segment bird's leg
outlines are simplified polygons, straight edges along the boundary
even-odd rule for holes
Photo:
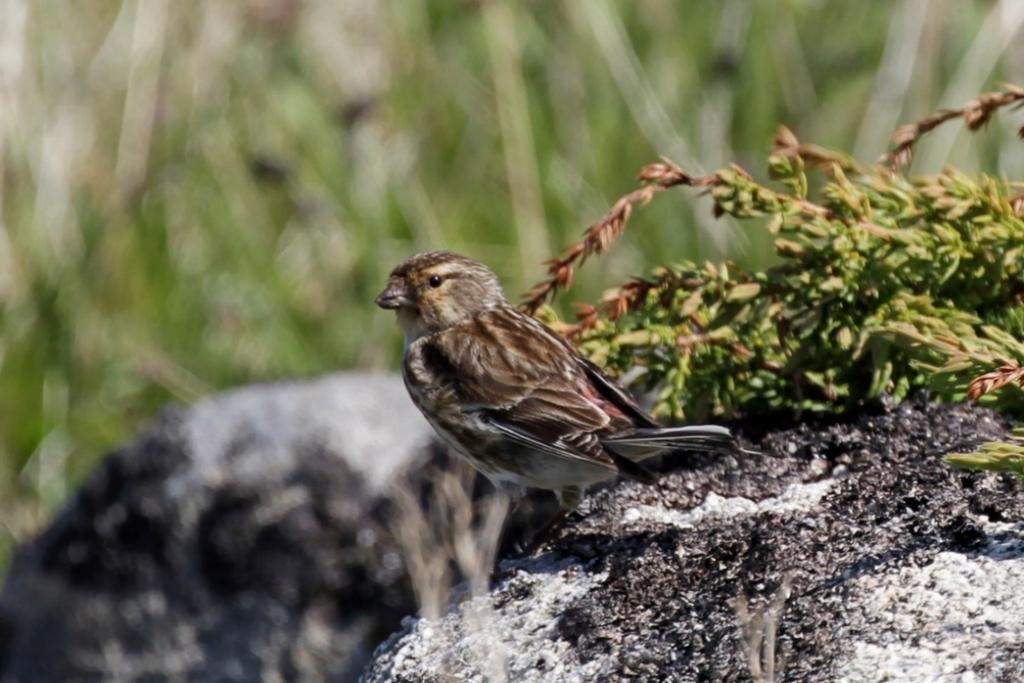
[[[570,513],[578,507],[582,497],[581,487],[571,486],[562,489],[557,492],[560,508],[552,517],[531,539],[530,550],[534,550],[549,540],[559,523]]]
[[[505,497],[508,503],[504,521],[498,540],[498,550],[500,556],[502,553],[510,539],[509,528],[513,517],[520,507],[527,491],[524,487],[506,482],[495,483],[498,495]],[[512,537],[511,549],[516,552],[522,552],[521,543]]]
[[[581,502],[582,494],[582,489],[578,486],[570,486],[562,489],[557,493],[561,509],[567,514],[577,508]]]

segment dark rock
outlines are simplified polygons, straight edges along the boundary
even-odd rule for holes
[[[1005,424],[990,411],[971,406],[935,406],[921,399],[854,417],[813,419],[786,429],[757,428],[762,456],[717,459],[703,458],[671,463],[658,488],[624,482],[591,495],[541,554],[504,561],[502,579],[486,594],[467,601],[439,620],[416,620],[381,646],[366,673],[366,681],[490,680],[498,671],[510,680],[561,681],[624,680],[663,681],[751,681],[750,646],[741,636],[736,598],[740,597],[753,615],[763,611],[783,582],[791,585],[773,639],[782,681],[879,680],[923,681],[974,675],[973,680],[1024,680],[1024,597],[1024,499],[1018,482],[1008,475],[959,472],[941,461],[942,454],[1005,435]]]
[[[7,682],[140,680],[195,680],[222,681],[354,679],[374,646],[415,609],[397,545],[388,531],[389,483],[407,475],[417,487],[429,485],[417,478],[431,452],[429,428],[412,406],[399,379],[391,376],[340,375],[319,380],[249,388],[204,402],[189,410],[168,410],[142,438],[108,457],[46,531],[16,554],[0,600],[0,680]]]
[[[896,407],[879,403],[851,417],[813,417],[784,428],[775,419],[741,425],[763,456],[664,458],[659,487],[622,482],[596,489],[544,547],[526,556],[510,550],[550,511],[553,499],[527,507],[510,525],[502,564],[490,592],[458,603],[441,619],[406,619],[404,629],[387,638],[417,607],[393,528],[401,507],[391,485],[402,482],[415,509],[437,508],[436,472],[453,468],[430,443],[429,428],[412,407],[398,378],[343,374],[322,380],[250,388],[163,415],[144,436],[109,457],[43,534],[17,552],[0,598],[0,681],[200,680],[353,680],[363,672],[367,681],[531,680],[752,681],[752,633],[771,639],[780,680],[931,680],[974,676],[977,681],[1024,680],[1024,524],[1024,496],[1013,477],[956,471],[941,462],[941,454],[1004,435],[1006,426],[994,413],[972,406],[935,406],[922,399]],[[789,588],[777,618],[761,617],[783,585]],[[428,523],[420,551],[442,542]],[[477,497],[490,487],[465,477]],[[443,509],[430,524],[452,524]],[[741,633],[744,609],[751,626]]]

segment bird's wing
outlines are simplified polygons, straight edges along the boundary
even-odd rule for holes
[[[600,435],[631,426],[624,416],[606,412],[595,398],[598,394],[578,362],[576,354],[551,329],[509,307],[487,311],[464,323],[434,335],[427,342],[431,347],[426,355],[434,357],[436,366],[447,369],[446,376],[466,410],[473,412],[514,441],[566,458],[581,459],[617,470],[614,457],[601,446]]]
[[[636,401],[624,387],[614,380],[608,377],[600,367],[591,361],[577,354],[576,360],[585,373],[591,384],[604,399],[609,402],[624,415],[631,419],[636,427],[656,428],[660,426],[647,412],[642,409]]]

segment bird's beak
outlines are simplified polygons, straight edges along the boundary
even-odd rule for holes
[[[398,309],[404,306],[413,306],[415,302],[409,294],[404,284],[400,282],[392,281],[388,285],[376,298],[376,304],[383,309]]]

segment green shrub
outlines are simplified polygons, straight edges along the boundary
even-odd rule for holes
[[[934,176],[908,178],[900,172],[919,136],[943,122],[961,115],[975,130],[998,108],[1024,101],[1024,90],[1012,87],[981,97],[959,110],[944,112],[897,132],[892,153],[879,166],[863,167],[841,154],[798,142],[789,130],[780,130],[768,167],[781,189],[765,187],[736,165],[699,179],[667,161],[647,167],[640,176],[648,185],[624,198],[571,249],[551,263],[551,278],[531,291],[526,307],[536,311],[546,297],[570,282],[575,264],[607,248],[623,230],[634,206],[651,200],[656,193],[677,185],[703,187],[711,194],[715,215],[728,215],[773,234],[778,264],[751,274],[730,263],[677,262],[609,292],[599,306],[582,308],[577,324],[562,326],[590,357],[619,375],[642,365],[648,389],[657,389],[656,413],[671,420],[701,420],[779,411],[839,411],[885,394],[900,400],[913,390],[928,388],[939,401],[959,401],[969,397],[1019,416],[1024,410],[1024,342],[1024,197],[1011,183],[984,174],[974,178],[951,169]],[[1023,471],[1024,449],[1009,441],[952,459],[957,464]],[[825,181],[814,193],[805,170],[809,164],[823,169]]]

